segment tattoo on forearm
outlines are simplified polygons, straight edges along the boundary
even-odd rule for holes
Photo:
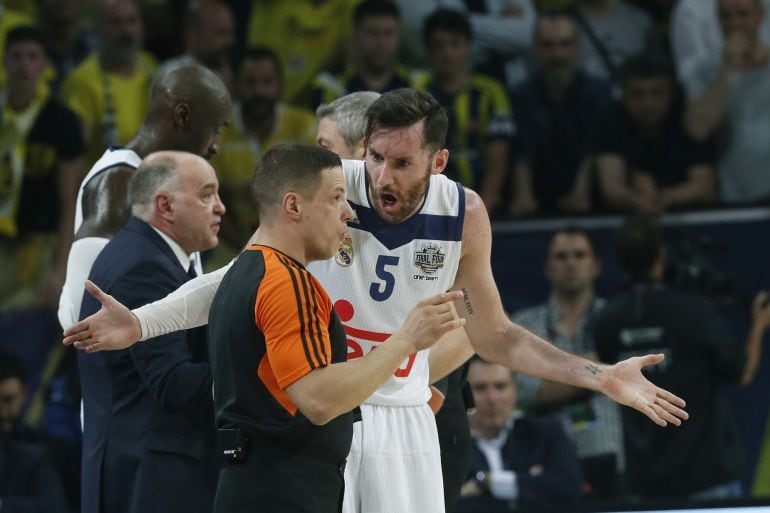
[[[474,315],[474,310],[470,300],[469,295],[466,289],[462,287],[463,296],[463,300],[467,310],[470,315]]]
[[[588,371],[595,375],[602,372],[598,366],[591,364],[585,367]]]

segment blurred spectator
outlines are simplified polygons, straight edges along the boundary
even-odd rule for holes
[[[526,82],[513,91],[511,98],[519,129],[519,151],[515,158],[513,193],[509,211],[515,218],[540,213],[583,213],[591,209],[590,180],[591,162],[589,155],[593,142],[593,126],[596,115],[611,99],[609,83],[589,76],[577,68],[577,62],[580,49],[577,28],[573,19],[563,11],[541,15],[536,25],[534,47],[538,67]]]
[[[2,241],[0,248],[0,311],[42,307],[52,311],[64,280],[68,249],[73,236],[72,221],[78,184],[84,173],[82,158],[85,150],[77,117],[39,85],[47,62],[42,32],[30,26],[17,26],[6,35],[3,67],[6,73],[6,85],[2,89],[2,113],[0,127],[0,235]]]
[[[707,145],[693,140],[684,128],[684,112],[681,94],[675,79],[672,66],[667,60],[650,56],[636,56],[627,61],[622,73],[622,100],[611,107],[597,130],[596,139],[596,164],[604,205],[615,211],[658,213],[675,209],[713,204],[716,198],[716,180],[711,152]]]
[[[636,54],[660,52],[662,48],[662,42],[650,16],[645,12],[622,0],[576,0],[573,11],[581,30],[581,45],[580,64],[588,74],[616,82],[619,78],[618,74],[626,59]]]
[[[514,413],[517,401],[517,389],[511,370],[475,357],[471,360],[468,376],[477,408],[470,418],[471,431],[473,440],[470,478],[463,487],[457,509],[458,513],[484,512],[489,513],[516,510],[550,510],[576,505],[580,502],[581,479],[580,466],[573,447],[556,421],[548,417],[521,416]]]
[[[716,133],[721,155],[718,162],[722,201],[732,204],[770,201],[770,81],[770,49],[759,37],[765,12],[761,0],[718,0],[720,26],[725,43],[720,66],[703,71],[697,76],[705,87],[692,89],[686,116],[687,129],[698,140],[703,140]]]
[[[4,513],[65,513],[69,511],[65,499],[61,482],[43,446],[28,442],[24,442],[0,436],[0,507]]]
[[[464,11],[468,17],[474,34],[471,58],[474,70],[487,74],[506,84],[509,89],[517,85],[525,79],[527,74],[527,58],[531,45],[536,13],[531,0],[423,0],[416,2],[409,0],[396,0],[402,12],[409,15],[403,17],[401,25],[402,57],[407,64],[418,67],[425,67],[429,64],[425,49],[422,43],[422,31],[425,19],[436,10],[443,8]]]
[[[34,24],[34,19],[21,12],[12,9],[0,2],[0,41],[3,42],[6,40],[6,36],[9,31],[16,26],[21,25],[30,25]],[[0,87],[5,83],[5,70],[0,66]],[[2,58],[4,49],[0,45],[0,58]]]
[[[53,439],[46,440],[23,421],[22,414],[28,392],[26,371],[22,360],[12,352],[0,351],[0,511],[7,512],[31,513],[66,512],[68,508],[61,478],[61,471],[71,472],[66,481],[76,488],[80,480],[79,454],[66,454],[70,459],[63,462],[65,467],[57,471],[50,458],[51,450],[62,458],[61,444],[56,444]],[[75,509],[78,503],[75,499],[71,505]]]
[[[717,0],[679,0],[674,7],[670,28],[671,49],[679,80],[683,84],[688,97],[701,94],[708,86],[709,75],[719,69],[722,60],[724,43],[718,17]],[[760,38],[766,44],[770,44],[770,16],[764,16],[760,30]],[[766,13],[770,8],[770,0],[762,0]]]
[[[88,149],[88,161],[97,161],[106,147],[126,144],[138,130],[146,111],[152,77],[156,67],[155,58],[141,50],[142,45],[143,27],[138,3],[134,0],[101,0],[97,14],[97,31],[99,39],[99,48],[83,61],[62,84],[61,95],[65,102],[79,117],[82,123]]]
[[[601,269],[591,237],[587,232],[574,228],[565,228],[554,233],[550,240],[545,265],[545,274],[551,288],[551,294],[547,302],[515,313],[511,320],[566,351],[596,360],[592,329],[597,316],[607,302],[595,295],[594,283]],[[553,414],[559,419],[577,451],[585,478],[587,498],[598,501],[618,500],[620,493],[619,486],[624,464],[622,429],[618,405],[604,395],[522,374],[517,374],[516,381],[522,406],[543,413]]]
[[[655,501],[670,499],[707,500],[743,497],[741,481],[744,469],[744,456],[736,426],[728,406],[722,395],[722,385],[729,382],[746,385],[753,379],[760,353],[762,337],[770,322],[770,307],[765,293],[757,294],[752,310],[753,321],[746,343],[738,343],[728,326],[706,296],[691,292],[669,289],[663,283],[667,255],[661,230],[654,218],[641,216],[628,219],[617,233],[617,252],[619,261],[630,282],[629,290],[609,302],[600,315],[595,330],[596,349],[602,361],[611,362],[643,354],[662,353],[666,359],[648,370],[650,381],[687,400],[689,419],[676,429],[661,429],[631,409],[622,409],[625,440],[627,486],[631,495],[640,499]]]
[[[313,80],[320,72],[340,66],[345,62],[349,39],[352,32],[352,12],[358,0],[294,0],[290,1],[255,0],[251,3],[245,46],[264,46],[273,49],[285,65],[284,102],[307,108],[310,104]]]
[[[210,69],[219,75],[231,91],[233,90],[233,74],[231,66],[233,48],[235,39],[234,28],[235,23],[232,11],[228,3],[223,0],[194,0],[189,3],[185,16],[185,54],[168,60],[163,63],[158,74],[180,63],[196,62]]]
[[[314,109],[323,103],[328,103],[351,92],[366,91],[384,92],[403,87],[410,87],[412,78],[410,70],[397,62],[399,41],[399,9],[393,2],[388,0],[365,0],[356,6],[354,13],[354,28],[351,43],[351,63],[342,71],[337,73],[326,71],[316,76],[311,105]]]
[[[274,145],[291,141],[313,144],[315,140],[316,122],[313,112],[284,104],[280,101],[284,88],[283,67],[279,57],[273,50],[263,47],[256,47],[244,50],[235,62],[235,99],[231,123],[220,136],[219,152],[212,161],[220,181],[220,194],[228,210],[221,223],[220,242],[206,266],[213,269],[225,264],[240,251],[258,225],[258,214],[253,202],[249,185],[252,174],[262,154]]]
[[[371,91],[360,91],[351,93],[328,104],[320,105],[316,110],[316,117],[318,124],[316,144],[333,152],[345,159],[364,159],[366,150],[365,143],[366,120],[364,114],[370,105],[381,95]]]
[[[37,0],[38,8],[38,25],[45,39],[46,48],[50,62],[55,71],[55,76],[52,81],[52,91],[58,95],[59,87],[64,80],[96,47],[96,36],[83,20],[84,11],[82,3],[77,0]]]
[[[434,12],[425,21],[423,36],[430,62],[430,72],[415,79],[415,89],[428,91],[446,108],[449,118],[449,128],[446,145],[452,156],[444,172],[448,176],[478,191],[490,212],[496,207],[509,165],[509,150],[514,131],[514,126],[508,97],[501,83],[489,77],[471,72],[469,59],[472,42],[471,26],[466,16],[458,11],[442,9]]]

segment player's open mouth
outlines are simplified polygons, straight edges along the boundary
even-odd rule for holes
[[[396,197],[390,194],[385,193],[387,194],[381,194],[380,197],[381,203],[384,208],[388,209],[393,207],[397,202],[398,201]]]

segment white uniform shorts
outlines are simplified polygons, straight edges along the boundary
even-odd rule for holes
[[[343,513],[445,513],[440,451],[434,414],[426,404],[418,406],[386,406],[365,404],[361,406],[362,421],[354,423],[352,444],[345,471],[345,487]]]

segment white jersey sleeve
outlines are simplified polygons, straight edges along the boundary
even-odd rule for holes
[[[389,224],[382,220],[369,202],[367,191],[368,185],[364,162],[343,160],[347,197],[356,217],[348,223],[348,234],[333,259],[308,265],[329,293],[347,334],[348,359],[360,358],[381,344],[400,327],[411,309],[422,299],[450,289],[454,283],[460,257],[465,204],[464,190],[461,185],[441,175],[432,175],[423,207],[413,216],[401,223]],[[368,399],[367,403],[385,405],[417,405],[425,403],[430,396],[429,387],[428,350],[409,356],[390,379]]]

